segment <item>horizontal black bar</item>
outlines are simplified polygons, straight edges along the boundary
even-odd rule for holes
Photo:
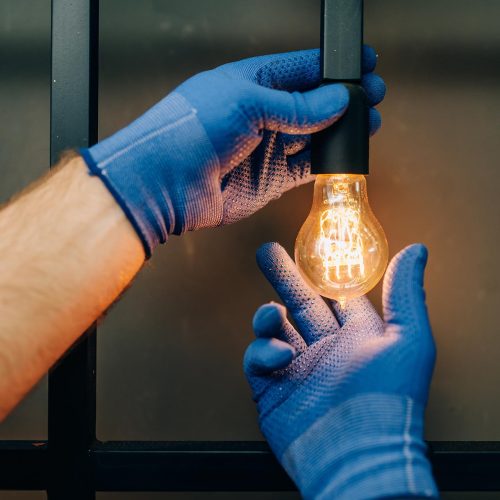
[[[428,442],[429,452],[435,478],[441,491],[500,491],[500,442]]]
[[[0,489],[5,490],[44,490],[47,488],[48,476],[48,449],[47,442],[43,441],[38,442],[34,441],[0,441]]]
[[[181,443],[108,442],[100,444],[91,453],[96,472],[95,479],[98,491],[263,491],[294,490],[294,485],[273,456],[265,442],[235,442]]]
[[[293,490],[294,486],[272,454],[265,442],[99,442],[89,450],[89,465],[95,470],[96,490],[101,491],[284,491]],[[439,487],[443,491],[500,491],[500,442],[429,442],[429,453]],[[0,490],[43,490],[47,488],[48,456],[46,442],[16,441],[0,441]]]

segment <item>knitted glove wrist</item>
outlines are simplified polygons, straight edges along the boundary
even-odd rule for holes
[[[137,232],[149,257],[156,246],[166,241],[169,234],[180,234],[185,231],[219,224],[222,218],[222,200],[219,175],[219,161],[210,141],[193,108],[183,96],[174,92],[161,101],[128,127],[110,138],[95,145],[90,150],[82,149],[81,152],[92,174],[100,177],[126,214]],[[137,169],[145,157],[149,158],[147,168]],[[164,119],[168,115],[168,124],[160,126]],[[189,169],[181,168],[186,162],[190,165]],[[177,189],[180,184],[184,190]]]
[[[325,499],[334,498],[341,500],[380,498],[427,497],[436,498],[438,494],[426,454],[426,446],[422,438],[423,426],[422,422],[423,408],[408,397],[375,393],[358,395],[331,409],[321,417],[286,449],[281,460],[283,466],[296,483],[305,499]]]

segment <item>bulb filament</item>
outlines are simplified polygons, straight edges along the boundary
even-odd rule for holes
[[[319,254],[323,262],[323,279],[327,284],[338,283],[355,278],[364,278],[365,272],[363,255],[364,251],[363,243],[360,232],[360,215],[359,204],[352,206],[344,200],[343,206],[338,206],[324,210],[321,214],[320,223],[319,248]]]

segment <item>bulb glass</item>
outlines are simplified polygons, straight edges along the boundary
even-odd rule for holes
[[[295,260],[301,274],[308,284],[321,295],[339,301],[342,305],[348,300],[366,293],[375,286],[384,273],[388,259],[388,246],[384,232],[369,206],[365,179],[364,175],[340,174],[318,175],[315,184],[312,209],[297,237],[295,247]]]

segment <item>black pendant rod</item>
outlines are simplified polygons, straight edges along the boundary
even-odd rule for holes
[[[312,136],[311,169],[313,174],[369,174],[369,108],[365,91],[361,86],[363,37],[363,0],[322,0],[321,19],[321,48],[320,61],[323,84],[342,83],[347,87],[350,97],[349,106],[343,117],[330,127]]]

